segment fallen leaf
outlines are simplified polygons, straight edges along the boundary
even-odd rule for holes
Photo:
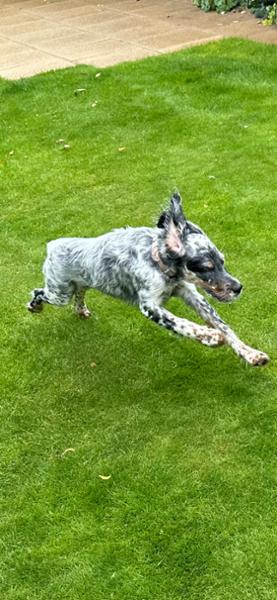
[[[122,152],[126,150],[126,147],[119,147],[118,150],[120,152]]]
[[[74,453],[75,451],[75,449],[73,448],[68,448],[66,449],[62,452],[61,457],[65,456],[68,453],[72,453],[70,452]]]
[[[100,478],[103,480],[109,480],[111,477],[111,475],[106,476],[102,475],[99,475],[99,479]]]
[[[98,365],[94,362],[92,362],[91,365],[92,368],[94,368]]]

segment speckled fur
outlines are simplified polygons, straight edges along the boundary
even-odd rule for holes
[[[210,347],[228,343],[240,357],[253,366],[265,364],[269,360],[267,355],[245,345],[218,315],[196,288],[202,288],[222,302],[230,301],[239,295],[242,285],[224,269],[224,257],[199,227],[186,220],[182,208],[181,199],[178,194],[174,194],[167,209],[163,212],[156,228],[144,227],[119,229],[95,238],[63,238],[49,242],[47,246],[47,256],[43,266],[45,287],[33,290],[28,309],[32,312],[41,312],[44,303],[60,306],[68,304],[74,295],[76,313],[86,318],[91,316],[84,299],[86,289],[93,288],[139,306],[142,314],[159,325],[173,331],[178,334],[198,341]],[[162,306],[172,296],[180,297],[195,310],[209,326],[202,326],[175,316]]]

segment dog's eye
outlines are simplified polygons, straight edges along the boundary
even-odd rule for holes
[[[203,273],[211,271],[214,269],[214,265],[209,263],[210,264],[200,265],[199,264],[198,271],[198,272]]]
[[[193,272],[203,273],[211,271],[214,269],[214,265],[211,260],[204,263],[200,263],[196,261],[188,261],[187,265],[188,269],[192,271]]]

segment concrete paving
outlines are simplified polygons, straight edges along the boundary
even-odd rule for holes
[[[232,36],[270,43],[277,43],[277,27],[265,27],[248,12],[234,12],[223,15],[202,12],[192,4],[192,0],[0,0],[0,76],[10,79],[15,79],[48,70],[80,64],[92,64],[99,68],[125,61],[134,60]]]

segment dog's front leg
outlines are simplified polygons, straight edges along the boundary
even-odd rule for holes
[[[142,314],[159,325],[173,331],[179,335],[193,339],[203,344],[211,347],[221,345],[225,343],[225,339],[224,335],[221,331],[204,326],[202,326],[185,319],[177,317],[162,307],[155,303],[142,301],[140,304],[140,309]]]
[[[180,289],[176,295],[180,296],[189,305],[194,308],[204,321],[224,334],[225,338],[225,343],[229,345],[234,351],[234,352],[252,366],[259,366],[264,365],[270,360],[268,355],[247,345],[239,339],[232,329],[224,322],[214,309],[200,293],[199,294],[194,285],[186,285]]]

